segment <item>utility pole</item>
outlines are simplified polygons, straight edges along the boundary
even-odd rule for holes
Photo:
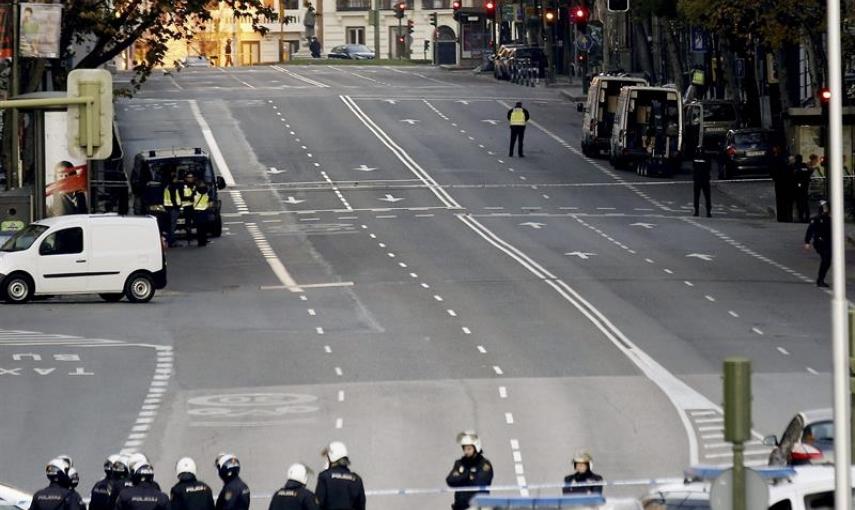
[[[732,443],[733,461],[732,510],[747,510],[746,475],[744,463],[744,443],[751,439],[751,364],[747,358],[739,357],[732,357],[724,360],[724,439]]]
[[[852,357],[855,352],[855,308],[849,307],[849,352],[850,360],[849,364],[850,382],[850,388],[855,387],[855,358]],[[855,408],[855,393],[850,392],[850,446],[851,458],[855,458],[855,413],[852,413],[852,409]]]
[[[380,58],[380,0],[374,0],[374,8],[371,14],[374,22],[374,42],[375,58]]]
[[[20,92],[20,76],[19,17],[20,5],[19,0],[13,0],[12,7],[13,47],[11,75],[10,99],[17,97]],[[13,108],[11,114],[11,125],[3,128],[11,130],[11,172],[10,179],[16,179],[18,188],[23,186],[23,177],[21,173],[19,155],[20,151],[18,134],[19,118],[19,113],[17,108]],[[33,190],[34,197],[36,193],[44,193],[44,190]]]
[[[828,84],[831,94],[829,105],[829,119],[830,185],[832,261],[832,330],[834,429],[835,489],[835,508],[851,509],[851,499],[850,418],[850,390],[848,377],[849,347],[846,336],[848,332],[845,268],[844,233],[844,207],[842,161],[843,144],[842,135],[842,104],[843,94],[841,68],[841,59],[840,0],[826,0],[827,10]]]

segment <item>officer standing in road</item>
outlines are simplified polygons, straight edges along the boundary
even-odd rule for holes
[[[831,222],[829,204],[825,201],[821,201],[819,213],[810,222],[805,235],[804,246],[806,250],[810,249],[811,244],[820,256],[821,260],[816,283],[818,287],[829,287],[825,280],[826,275],[831,266]]]
[[[313,493],[306,488],[308,480],[308,469],[303,465],[298,463],[290,466],[287,473],[288,478],[285,485],[274,494],[271,500],[268,510],[318,510],[319,508],[317,499]]]
[[[700,196],[701,192],[703,192],[706,208],[707,217],[711,217],[711,207],[710,170],[711,165],[709,160],[705,159],[695,159],[693,162],[693,190],[694,216],[699,216]]]
[[[493,469],[490,461],[483,456],[481,441],[477,434],[471,431],[458,433],[457,440],[463,451],[463,456],[456,461],[446,479],[447,485],[454,488],[467,487],[487,487],[491,485],[493,476]],[[452,510],[464,510],[469,508],[470,500],[477,494],[489,494],[488,490],[473,490],[455,492]]]
[[[122,490],[116,502],[116,510],[170,510],[170,504],[168,496],[162,492],[154,481],[154,471],[152,466],[147,462],[136,461],[131,471],[131,478],[133,485]]]
[[[85,510],[85,505],[77,492],[71,488],[71,480],[68,473],[71,468],[65,460],[56,458],[48,463],[45,470],[46,475],[49,481],[49,485],[34,494],[30,505],[30,510]]]
[[[105,477],[94,485],[91,491],[90,506],[90,510],[113,510],[119,489],[118,487],[114,488],[115,474],[113,469],[114,463],[118,461],[120,457],[117,453],[107,457],[104,462],[103,467]]]
[[[597,474],[592,471],[592,456],[588,451],[580,450],[573,457],[574,473],[565,477],[564,482],[563,494],[601,494],[603,491],[603,485],[589,485],[604,481],[603,477]],[[583,484],[580,486],[575,486],[579,484]]]
[[[526,125],[530,118],[529,112],[522,106],[522,102],[516,102],[515,107],[508,111],[507,116],[510,126],[510,140],[509,157],[513,157],[515,143],[518,141],[518,155],[520,158],[524,157],[524,152],[523,148],[524,136]]]
[[[809,198],[809,191],[813,170],[808,167],[804,162],[801,154],[795,156],[794,169],[794,193],[797,211],[798,221],[802,223],[808,223],[810,219]]]
[[[193,224],[195,225],[197,233],[197,242],[199,247],[206,246],[207,242],[208,215],[209,199],[207,186],[202,179],[195,188],[193,198]]]
[[[214,501],[211,488],[204,482],[197,480],[196,475],[197,470],[195,461],[192,458],[186,457],[179,460],[176,465],[176,475],[179,481],[172,488],[170,494],[171,510],[214,510]]]
[[[219,476],[224,484],[218,496],[215,506],[216,510],[248,510],[250,503],[250,488],[239,478],[240,467],[240,463],[238,459],[234,454],[222,453],[217,458],[215,463]]]
[[[320,510],[366,510],[366,497],[363,482],[360,476],[348,468],[350,463],[346,447],[342,442],[334,441],[329,444],[322,453],[326,458],[328,467],[319,474],[315,493],[318,501]]]

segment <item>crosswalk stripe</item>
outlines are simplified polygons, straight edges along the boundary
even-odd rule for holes
[[[0,330],[0,346],[43,346],[66,345],[86,345],[90,346],[99,345],[107,345],[124,344],[125,342],[115,340],[88,338],[77,336],[57,334],[48,334],[40,332],[17,330]]]

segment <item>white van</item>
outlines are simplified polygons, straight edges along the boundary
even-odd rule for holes
[[[577,103],[577,109],[584,114],[582,125],[581,150],[587,156],[592,157],[608,152],[612,129],[621,89],[626,86],[637,85],[648,85],[648,81],[640,77],[634,77],[623,74],[601,74],[593,77],[589,87],[586,103]]]
[[[112,214],[93,215],[67,215],[37,221],[19,231],[0,247],[0,297],[8,303],[25,303],[34,296],[45,296],[79,294],[97,294],[109,302],[119,301],[124,295],[132,302],[146,302],[152,299],[156,290],[166,286],[166,263],[157,222],[153,217],[129,217]]]
[[[636,166],[637,162],[646,162],[652,157],[656,158],[659,167],[666,173],[671,173],[679,168],[682,157],[682,99],[677,89],[669,87],[626,86],[621,89],[611,135],[609,159],[615,168],[636,167],[637,171],[647,165]]]

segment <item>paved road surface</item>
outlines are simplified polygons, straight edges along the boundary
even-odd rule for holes
[[[475,76],[420,67],[272,67],[190,70],[152,78],[134,99],[118,101],[117,112],[129,166],[136,151],[165,146],[202,146],[223,153],[216,165],[232,184],[223,194],[225,234],[205,248],[181,246],[169,251],[170,285],[152,304],[140,306],[71,299],[0,308],[0,377],[4,382],[0,478],[33,490],[41,484],[41,463],[62,450],[75,455],[88,488],[105,454],[122,448],[143,450],[155,461],[159,481],[170,485],[175,461],[186,454],[196,457],[202,477],[214,482],[213,457],[222,450],[238,454],[255,495],[269,494],[284,481],[285,468],[297,459],[320,469],[320,449],[331,439],[345,440],[369,490],[439,487],[459,450],[453,438],[461,429],[477,428],[496,470],[495,484],[559,483],[576,448],[592,449],[598,470],[611,479],[677,476],[690,461],[725,463],[730,459],[720,434],[720,371],[723,358],[740,353],[754,361],[755,430],[777,434],[794,411],[830,404],[828,295],[812,286],[816,257],[800,250],[801,225],[775,225],[728,197],[715,196],[714,219],[691,218],[691,184],[685,174],[670,180],[640,178],[579,154],[579,113],[553,90],[524,88]],[[506,110],[521,98],[534,119],[526,134],[526,158],[507,157]],[[448,495],[372,496],[370,508],[442,508]],[[768,449],[751,444],[748,460],[763,463]]]

